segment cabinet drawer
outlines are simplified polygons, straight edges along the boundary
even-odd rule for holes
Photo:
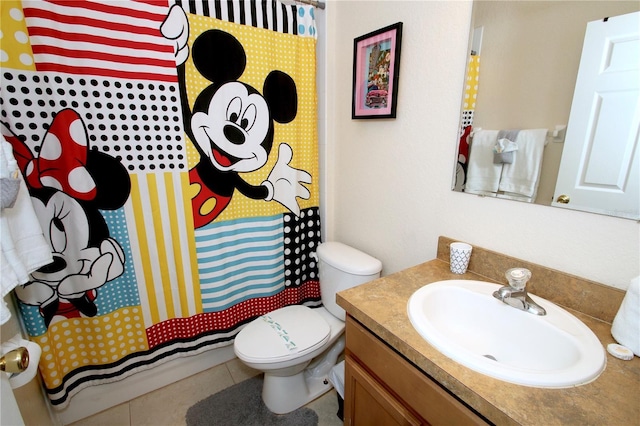
[[[394,351],[363,326],[351,317],[347,317],[346,326],[346,353],[353,358],[384,386],[408,407],[429,423],[435,425],[486,425],[483,419],[451,395],[445,391],[436,383]]]

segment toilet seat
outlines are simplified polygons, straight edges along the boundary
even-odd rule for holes
[[[314,351],[325,344],[330,338],[330,327],[323,317],[312,309],[301,305],[291,305],[271,312],[255,319],[241,330],[235,338],[234,347],[237,356],[245,362],[262,363],[274,363],[302,357],[306,354]]]

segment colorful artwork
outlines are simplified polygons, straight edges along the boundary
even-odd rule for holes
[[[396,114],[402,32],[402,23],[400,22],[359,37],[354,40],[353,94],[352,99],[352,118],[395,118]]]
[[[367,86],[367,91],[364,104],[366,108],[375,108],[386,107],[388,103],[389,83],[389,72],[391,61],[391,44],[388,40],[383,42],[377,43],[367,49],[367,55],[369,58],[369,65],[366,76]]]

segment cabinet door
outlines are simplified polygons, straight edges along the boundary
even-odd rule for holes
[[[345,381],[345,424],[353,426],[390,425],[420,425],[427,424],[422,422],[407,409],[402,404],[363,369],[350,356],[346,356]]]
[[[392,424],[426,424],[460,426],[486,426],[486,422],[458,400],[446,392],[436,383],[388,346],[349,315],[346,322],[346,333],[345,408],[345,424],[352,425],[374,426]],[[355,420],[348,424],[347,418]],[[349,408],[353,414],[349,417]],[[362,402],[355,402],[359,397]],[[361,420],[366,417],[369,421]]]

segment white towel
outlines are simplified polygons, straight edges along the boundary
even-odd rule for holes
[[[640,277],[637,277],[632,280],[621,305],[616,315],[612,324],[611,334],[618,343],[630,349],[636,356],[640,356]]]
[[[497,139],[498,130],[477,130],[474,134],[470,148],[468,168],[467,171],[467,180],[464,191],[468,193],[481,195],[496,196],[500,180],[503,164],[494,164],[493,161],[494,154],[493,149],[496,143]]]
[[[20,187],[13,207],[0,209],[0,281],[1,297],[3,298],[18,285],[23,284],[29,281],[29,274],[41,267],[48,264],[53,260],[50,246],[44,236],[33,207],[29,193],[21,174],[17,172],[16,177],[20,180]],[[0,167],[6,173],[7,169],[15,164],[15,159],[10,149],[6,149],[9,143],[2,140],[3,145],[0,150]],[[5,310],[2,310],[3,319],[7,319]],[[12,173],[15,170],[8,170]],[[5,300],[0,300],[1,304]],[[0,305],[0,309],[5,307]]]
[[[497,195],[498,198],[507,199],[531,203],[535,201],[535,197],[528,197],[524,195],[515,193],[507,192],[499,192]]]
[[[0,298],[0,325],[4,324],[9,320],[11,316],[11,312],[7,304],[3,298]]]
[[[515,153],[513,164],[504,164],[498,190],[505,192],[504,198],[521,199],[522,201],[533,202],[537,193],[547,132],[547,129],[529,129],[520,131],[516,140],[519,149]]]

